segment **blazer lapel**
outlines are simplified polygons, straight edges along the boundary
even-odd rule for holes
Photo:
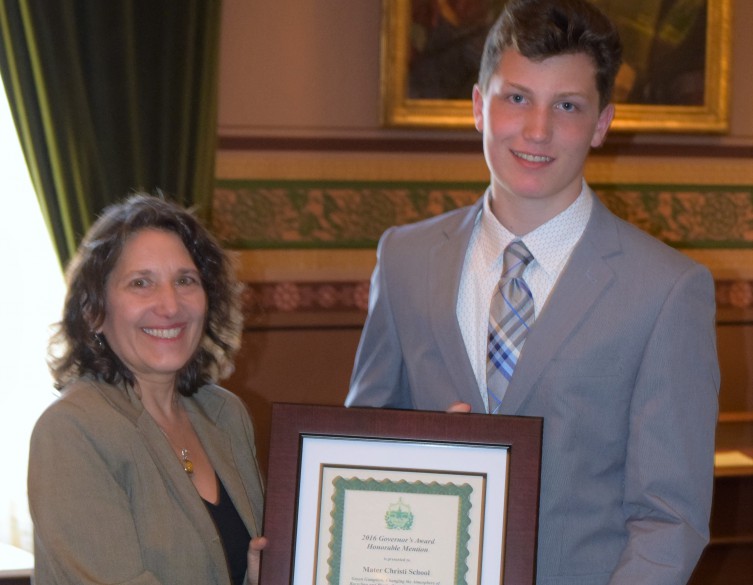
[[[201,541],[207,544],[207,550],[215,566],[222,568],[225,564],[224,550],[219,541],[219,536],[212,520],[206,509],[202,504],[193,484],[183,470],[181,464],[169,443],[157,424],[145,409],[132,388],[123,386],[116,388],[111,388],[102,383],[92,380],[93,384],[106,400],[119,412],[133,423],[142,437],[144,445],[150,454],[167,490],[172,493],[175,501],[179,502],[190,523],[200,535]],[[191,402],[187,400],[183,404]]]
[[[116,388],[111,392],[104,383],[94,382],[98,389],[108,402],[137,428],[160,473],[168,490],[176,495],[176,499],[181,500],[184,508],[194,520],[199,520],[193,513],[195,508],[202,509],[196,506],[196,491],[192,483],[185,473],[173,473],[178,469],[182,467],[167,439],[157,424],[144,408],[140,400],[132,387],[124,385]],[[194,525],[200,526],[202,524],[194,521]],[[204,520],[212,522],[208,517]]]
[[[467,209],[458,219],[458,223],[446,227],[440,236],[441,240],[431,250],[429,260],[429,316],[434,337],[454,387],[459,389],[461,400],[471,404],[474,412],[484,412],[485,408],[478,389],[476,379],[470,362],[457,318],[457,300],[463,266],[468,244],[484,198],[481,198],[477,203]]]
[[[94,382],[100,392],[112,406],[133,423],[143,438],[144,444],[159,471],[165,487],[180,504],[190,523],[199,534],[202,542],[206,543],[208,552],[217,568],[225,566],[224,550],[219,541],[219,535],[212,520],[189,477],[185,474],[180,463],[168,441],[154,420],[145,409],[131,387],[122,387],[110,392],[101,384]],[[193,409],[191,400],[183,400],[190,414]]]
[[[603,292],[614,280],[615,274],[604,258],[620,252],[621,248],[616,230],[614,217],[594,195],[594,204],[589,222],[549,298],[547,304],[528,335],[522,355],[506,393],[500,414],[516,414],[521,408],[544,370],[566,340],[588,314],[589,310]]]
[[[181,507],[192,525],[201,536],[203,542],[215,545],[206,547],[216,566],[221,567],[225,564],[223,549],[219,544],[219,535],[213,522],[188,475],[182,470],[182,466],[168,442],[155,422],[144,409],[137,421],[137,425],[156,464],[161,470],[161,475],[167,489],[174,494],[175,500],[181,502]]]
[[[252,536],[258,536],[261,532],[261,527],[257,526],[251,503],[235,463],[231,440],[229,435],[216,423],[217,413],[212,411],[213,405],[203,403],[204,413],[197,409],[195,404],[191,403],[187,408],[189,416],[209,458],[244,523]]]

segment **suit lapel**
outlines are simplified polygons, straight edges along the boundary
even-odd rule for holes
[[[528,335],[522,355],[509,386],[502,405],[501,414],[516,414],[524,404],[542,373],[572,333],[587,316],[592,306],[616,277],[612,269],[604,258],[619,253],[621,249],[613,216],[594,195],[594,204],[589,222],[549,298],[547,304]]]
[[[440,240],[431,250],[429,260],[429,315],[432,331],[444,363],[452,380],[452,385],[460,391],[459,399],[472,405],[473,412],[484,412],[485,408],[478,389],[476,379],[470,362],[457,318],[457,300],[464,260],[477,215],[483,202],[483,198],[458,217],[457,223],[446,227],[440,236]]]

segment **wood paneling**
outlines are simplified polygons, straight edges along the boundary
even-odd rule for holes
[[[222,384],[243,398],[251,411],[255,426],[257,442],[257,456],[262,470],[266,473],[267,466],[271,410],[271,402],[281,402],[332,405],[342,405],[348,390],[350,375],[361,330],[361,326],[327,327],[323,326],[318,328],[300,327],[248,330],[244,333],[242,351],[236,362],[236,372]]]

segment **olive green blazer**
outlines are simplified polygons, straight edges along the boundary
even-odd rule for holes
[[[203,502],[159,428],[131,389],[110,385],[85,377],[65,388],[60,398],[43,413],[33,431],[30,449],[28,484],[30,509],[35,529],[35,583],[41,585],[113,583],[133,585],[162,584],[230,585],[221,539]],[[263,489],[256,459],[252,422],[242,401],[226,390],[214,385],[202,387],[192,398],[180,397],[215,469],[252,537],[260,534],[263,508]]]

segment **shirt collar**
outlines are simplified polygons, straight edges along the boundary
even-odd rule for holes
[[[588,222],[593,204],[592,193],[583,179],[581,192],[574,202],[559,214],[526,235],[519,237],[534,256],[533,264],[537,264],[549,275],[557,274],[580,238]],[[491,188],[485,194],[480,220],[479,249],[485,266],[491,270],[500,271],[502,262],[502,254],[507,245],[517,238],[494,215],[491,210]]]

